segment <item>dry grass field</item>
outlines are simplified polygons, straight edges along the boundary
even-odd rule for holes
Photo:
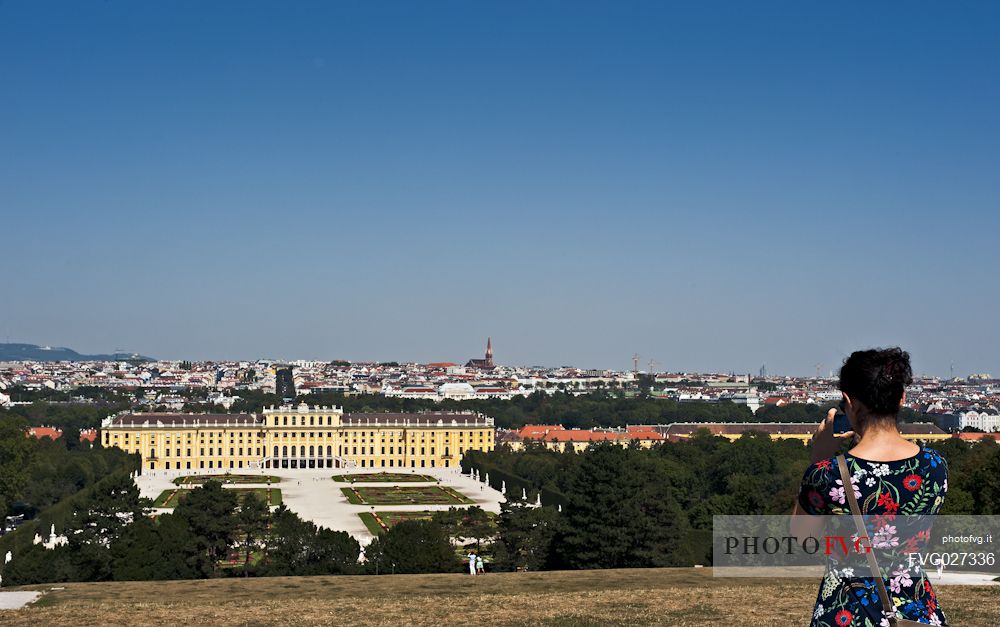
[[[645,569],[600,571],[490,574],[478,578],[465,575],[403,575],[372,577],[303,577],[161,582],[66,584],[59,586],[30,586],[23,588],[48,591],[34,607],[0,613],[0,623],[13,626],[68,625],[359,625],[604,625],[659,624],[675,626],[717,625],[749,625],[790,626],[808,624],[818,583],[802,579],[773,581],[713,578],[708,569]],[[995,625],[1000,612],[1000,587],[942,586],[939,590],[941,603],[953,624],[973,626]]]

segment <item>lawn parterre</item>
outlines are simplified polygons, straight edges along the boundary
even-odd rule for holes
[[[393,483],[416,482],[435,482],[436,478],[427,475],[417,474],[380,472],[378,473],[366,473],[337,475],[332,477],[333,481],[344,483]]]
[[[411,520],[430,520],[434,512],[426,511],[409,512],[401,511],[371,512],[363,512],[358,515],[372,534],[377,536],[391,528],[393,526],[401,522]]]
[[[258,498],[262,499],[269,506],[277,506],[282,504],[281,490],[276,488],[226,488],[237,493],[241,499],[251,494]],[[189,491],[186,489],[172,489],[163,491],[154,501],[153,507],[160,508],[172,508],[176,506],[178,502],[184,498]]]
[[[342,492],[351,504],[370,505],[451,505],[473,504],[475,502],[448,486],[433,485],[431,486],[400,486],[382,487],[364,486],[341,488]]]
[[[214,480],[224,484],[275,484],[281,481],[281,477],[266,475],[230,474],[224,474],[220,475],[190,475],[178,477],[172,480],[175,485],[201,485],[210,480]]]

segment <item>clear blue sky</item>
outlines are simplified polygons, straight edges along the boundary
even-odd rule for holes
[[[1000,7],[997,3],[639,2],[0,2],[0,260],[0,337],[89,352],[123,349],[166,358],[276,358],[460,360],[479,355],[489,334],[501,363],[627,368],[633,351],[675,370],[810,372],[818,362],[826,372],[854,348],[899,343],[913,352],[916,370],[937,374],[1000,371],[1000,211]]]

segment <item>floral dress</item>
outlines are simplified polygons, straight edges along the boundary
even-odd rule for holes
[[[919,516],[939,513],[947,488],[947,464],[937,451],[923,447],[914,457],[890,462],[874,462],[846,455],[852,486],[863,514],[890,525],[896,516]],[[811,627],[881,627],[890,624],[883,616],[875,581],[867,568],[839,568],[832,559],[827,566],[817,599]],[[909,568],[905,563],[879,564],[887,571],[884,581],[898,617],[934,625],[948,625],[938,604],[935,591],[920,567]],[[798,498],[800,507],[809,514],[819,515],[851,514],[835,457],[811,464],[804,473]],[[872,541],[878,547],[879,535],[877,530]],[[914,547],[900,547],[904,552]]]

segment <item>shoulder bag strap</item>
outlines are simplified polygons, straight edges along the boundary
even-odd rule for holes
[[[888,595],[876,557],[866,530],[864,521],[854,490],[850,474],[847,468],[847,462],[844,455],[837,455],[837,461],[846,499],[853,515],[859,538],[863,540],[868,550],[866,554],[870,568],[876,584],[879,597],[885,613],[889,615],[890,625],[896,625],[898,620],[894,618],[895,608]]]

